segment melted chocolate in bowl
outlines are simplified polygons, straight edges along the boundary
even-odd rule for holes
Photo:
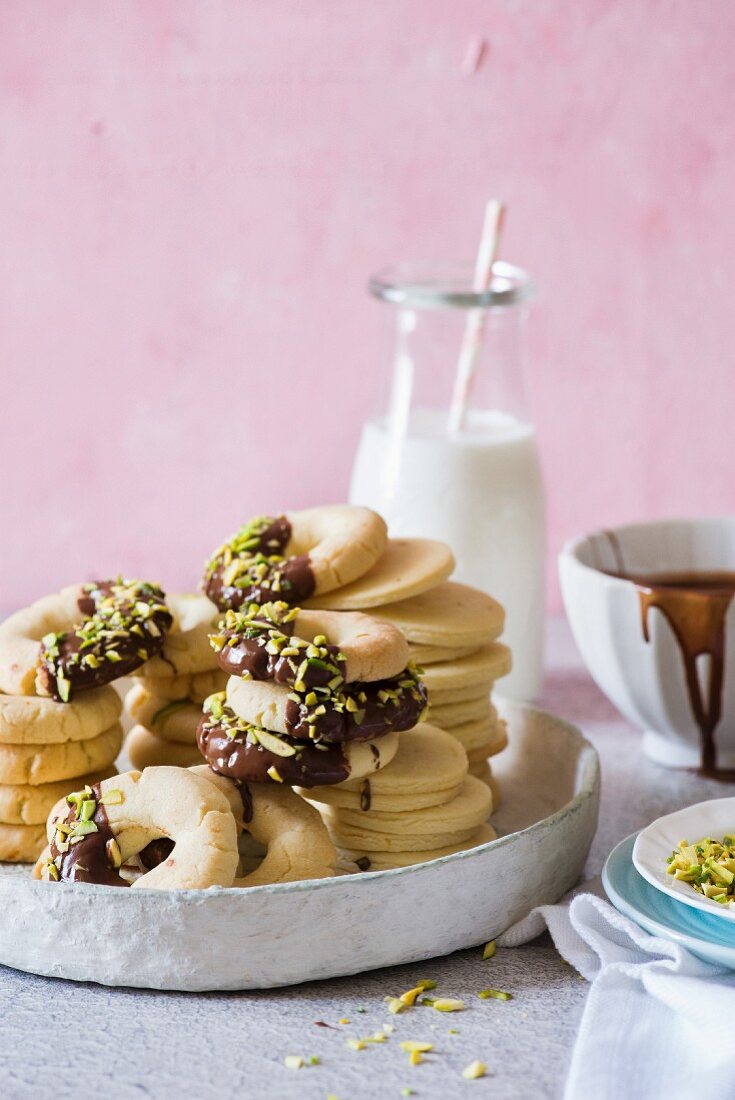
[[[689,702],[700,733],[701,751],[700,770],[704,775],[735,782],[735,771],[718,768],[715,732],[722,716],[722,707],[726,651],[726,615],[735,594],[735,571],[694,570],[639,573],[625,569],[619,544],[617,544],[616,561],[619,567],[616,571],[604,570],[610,575],[632,582],[638,591],[642,632],[646,642],[650,641],[650,610],[656,607],[666,618],[675,637],[682,658]],[[697,659],[702,656],[710,657],[710,667],[707,688],[703,689],[697,669]]]

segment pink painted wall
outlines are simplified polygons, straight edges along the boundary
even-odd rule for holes
[[[1,0],[0,5],[0,310],[2,525],[0,604],[14,604],[81,577],[121,569],[179,586],[193,583],[206,549],[251,512],[343,499],[359,425],[372,401],[382,345],[379,309],[363,292],[368,273],[392,260],[473,253],[483,201],[492,193],[511,203],[504,254],[532,270],[544,292],[534,318],[531,384],[549,490],[551,554],[572,532],[628,518],[733,509],[735,208],[735,4],[730,0],[370,0],[208,0]],[[485,61],[473,75],[462,64],[477,37],[486,39]]]

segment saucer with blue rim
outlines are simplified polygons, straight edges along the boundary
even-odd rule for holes
[[[632,860],[632,853],[637,834],[633,834],[617,845],[607,858],[602,873],[602,881],[605,892],[615,908],[651,934],[674,942],[699,958],[715,965],[735,970],[735,926],[713,915],[687,905],[649,884],[636,869]]]

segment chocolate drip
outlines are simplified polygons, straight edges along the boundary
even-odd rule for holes
[[[238,781],[237,784],[240,794],[243,807],[243,820],[245,824],[251,823],[253,816],[253,803],[252,794],[247,783],[243,781]]]
[[[209,563],[203,585],[207,594],[221,611],[236,610],[247,603],[266,603],[279,598],[291,605],[298,604],[312,595],[315,589],[315,580],[307,554],[284,558],[285,551],[292,534],[291,524],[284,515],[273,519],[261,530],[246,525]],[[247,584],[230,583],[227,579],[233,558],[242,562],[241,576],[247,576]]]
[[[118,871],[113,865],[108,852],[107,845],[114,837],[104,805],[100,801],[100,785],[93,785],[91,797],[96,801],[96,811],[92,819],[97,828],[96,832],[88,833],[78,842],[69,846],[67,851],[61,852],[57,846],[55,836],[50,845],[50,851],[59,875],[59,881],[83,882],[125,887],[129,885],[120,875]],[[64,821],[70,824],[76,821],[76,808],[71,807]]]
[[[371,785],[369,779],[365,779],[361,785],[360,794],[360,807],[362,811],[367,812],[371,809]]]
[[[715,733],[722,716],[726,639],[726,615],[735,594],[735,572],[696,571],[643,574],[622,571],[610,574],[633,582],[638,592],[642,631],[646,642],[650,641],[650,612],[654,607],[664,615],[675,637],[682,659],[688,696],[693,715],[700,732],[701,756],[700,771],[705,775],[730,781],[735,780],[735,771],[718,768]],[[696,661],[702,655],[710,658],[709,679],[706,690],[702,689]]]
[[[351,683],[343,687],[339,693],[320,697],[314,705],[308,705],[301,693],[298,700],[290,696],[286,704],[286,727],[289,735],[298,739],[308,738],[328,742],[373,740],[389,732],[400,732],[414,728],[427,707],[427,690],[422,682],[404,673],[395,679],[365,683]],[[344,702],[349,699],[355,703],[355,710],[348,709]]]
[[[310,741],[293,742],[296,749],[295,755],[285,757],[272,753],[261,745],[247,739],[247,734],[243,732],[232,733],[224,723],[218,723],[205,716],[199,724],[197,740],[202,755],[213,770],[238,782],[274,782],[268,770],[274,767],[284,784],[311,787],[341,783],[349,777],[350,767],[341,745],[319,747]]]

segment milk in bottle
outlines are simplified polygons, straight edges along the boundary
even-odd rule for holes
[[[490,290],[481,295],[471,292],[471,274],[460,269],[397,268],[376,277],[370,285],[375,295],[396,305],[397,345],[386,410],[365,424],[352,473],[349,501],[373,507],[383,515],[393,536],[422,536],[440,539],[451,545],[458,563],[454,578],[487,591],[505,606],[507,619],[503,640],[513,649],[514,671],[498,683],[498,693],[522,700],[534,698],[540,687],[544,612],[544,501],[535,430],[526,413],[522,376],[525,315],[533,287],[524,272],[507,264],[496,263]],[[469,406],[458,431],[449,426],[449,398],[464,315],[469,308],[487,309],[481,352]]]

